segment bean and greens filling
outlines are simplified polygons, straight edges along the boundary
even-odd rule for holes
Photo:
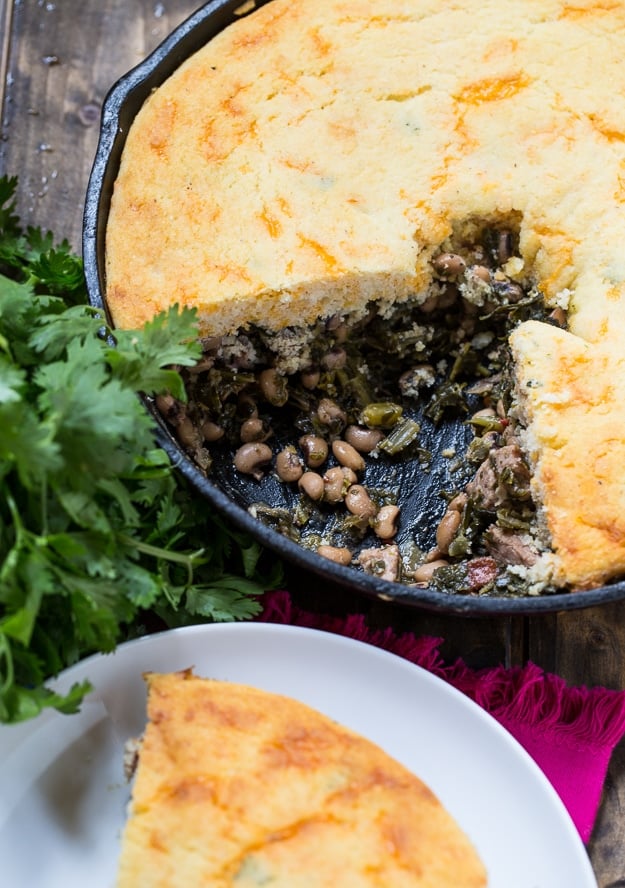
[[[203,358],[193,369],[183,371],[188,398],[186,404],[165,395],[156,404],[180,443],[208,475],[226,458],[235,474],[258,485],[258,498],[249,511],[263,522],[324,557],[393,582],[430,585],[450,593],[526,595],[530,590],[525,576],[547,544],[530,493],[530,470],[519,440],[507,338],[517,323],[534,317],[564,326],[566,315],[560,308],[548,316],[541,293],[535,288],[519,254],[515,219],[504,226],[470,223],[432,257],[432,282],[426,295],[388,308],[371,303],[359,316],[336,316],[319,321],[313,329],[292,327],[277,334],[256,329],[204,342]],[[426,510],[429,536],[404,506],[406,466],[415,487],[446,459],[444,481]],[[432,441],[449,423],[462,427],[461,444],[433,452]],[[264,493],[283,489],[284,503]]]

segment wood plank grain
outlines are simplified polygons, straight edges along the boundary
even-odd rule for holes
[[[371,628],[393,627],[396,633],[411,632],[418,636],[428,635],[441,639],[440,651],[444,660],[449,663],[461,658],[472,668],[502,665],[518,665],[525,661],[525,617],[488,617],[472,618],[460,617],[405,605],[381,602],[301,571],[292,565],[286,565],[286,584],[295,603],[306,610],[329,615],[362,614]]]
[[[12,26],[13,3],[8,0],[0,0],[0,84],[2,84],[2,93],[0,93],[0,122],[3,118],[4,100],[4,88],[6,84],[7,77]]]
[[[596,607],[530,619],[529,626],[530,639],[528,656],[546,670],[566,676],[570,682],[576,684],[601,685],[613,688],[625,688],[625,662],[623,658],[625,647],[625,602],[617,602]]]
[[[597,607],[531,619],[528,628],[529,645],[528,656],[542,668],[562,676],[569,684],[620,689],[625,687],[625,601]],[[623,888],[625,882],[625,746],[623,740],[615,750],[610,762],[599,814],[588,849],[600,888]]]
[[[598,882],[599,888],[625,888],[625,819],[623,815],[625,808],[625,744],[621,743],[615,751],[610,762],[601,805],[593,834],[588,845],[588,851]]]
[[[59,238],[66,237],[76,250],[80,250],[84,195],[97,144],[101,105],[109,89],[118,78],[144,58],[177,25],[199,6],[192,0],[183,0],[174,5],[138,0],[129,5],[125,0],[110,0],[106,3],[87,2],[75,3],[30,1],[14,5],[7,65],[3,135],[0,151],[0,171],[21,176],[18,209],[24,223],[52,229]]]

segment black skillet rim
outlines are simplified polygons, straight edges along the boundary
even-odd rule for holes
[[[523,597],[453,595],[428,587],[407,586],[383,580],[331,562],[302,547],[255,519],[202,473],[175,441],[148,398],[144,403],[156,421],[156,437],[159,444],[167,453],[176,469],[193,485],[220,514],[282,558],[324,579],[373,599],[442,613],[472,616],[533,615],[586,608],[625,598],[625,581],[582,591]],[[235,12],[241,5],[241,0],[211,0],[195,12],[177,28],[144,60],[120,79],[110,90],[103,104],[99,140],[86,195],[83,225],[83,256],[89,303],[109,316],[104,296],[104,245],[107,214],[120,156],[130,122],[151,91],[168,77],[181,63],[219,31],[238,17]],[[257,7],[269,0],[258,0]]]

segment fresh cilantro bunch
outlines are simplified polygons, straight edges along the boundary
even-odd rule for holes
[[[280,580],[278,565],[271,576],[262,576],[262,549],[245,536],[223,525],[204,500],[171,467],[166,453],[155,444],[153,420],[136,394],[167,391],[184,400],[182,380],[170,365],[189,366],[199,358],[194,312],[171,309],[136,331],[107,330],[103,317],[87,303],[81,259],[73,255],[66,241],[54,247],[52,235],[33,228],[23,231],[15,214],[16,178],[0,177],[0,722],[27,720],[49,706],[68,713],[76,710],[90,686],[77,684],[64,698],[46,686],[48,679],[90,652],[110,652],[120,642],[156,627],[249,618],[259,610],[256,595]]]

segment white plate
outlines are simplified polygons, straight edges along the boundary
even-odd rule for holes
[[[556,792],[530,757],[494,719],[444,681],[394,655],[367,644],[316,630],[266,624],[242,623],[191,627],[148,637],[119,647],[115,654],[90,658],[65,672],[56,684],[62,689],[88,676],[96,688],[78,715],[64,716],[48,711],[33,722],[0,728],[0,863],[2,884],[14,888],[111,888],[114,884],[119,843],[129,791],[122,775],[123,742],[143,729],[145,708],[144,671],[167,671],[191,667],[200,675],[242,682],[295,697],[374,740],[419,775],[435,792],[476,844],[490,874],[489,888],[597,888],[584,846]]]

